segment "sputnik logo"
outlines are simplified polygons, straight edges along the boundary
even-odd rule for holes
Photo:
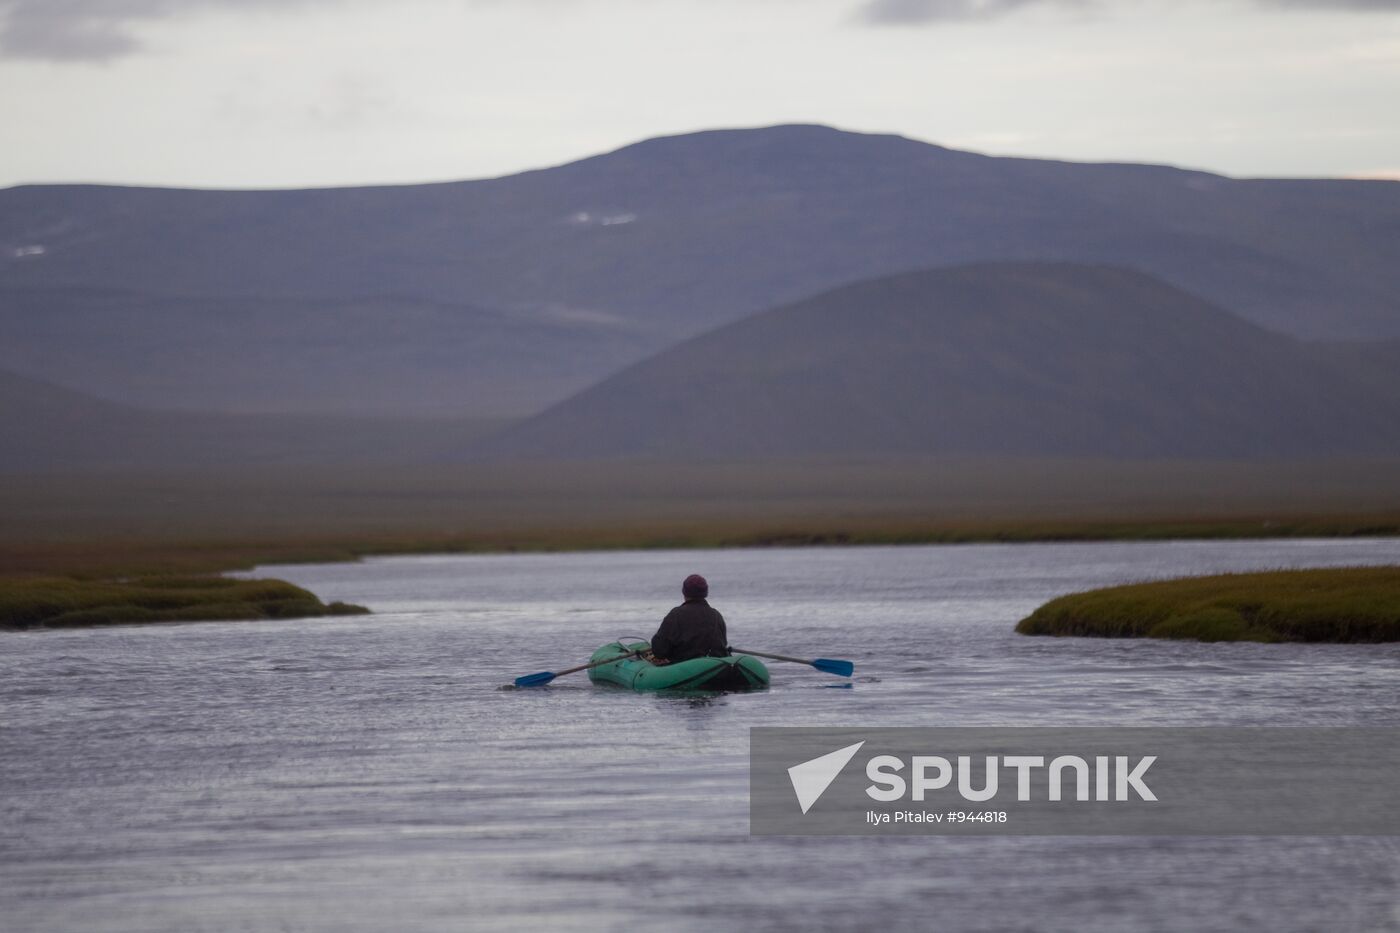
[[[803,814],[807,813],[866,742],[862,741],[788,768],[788,773]]]

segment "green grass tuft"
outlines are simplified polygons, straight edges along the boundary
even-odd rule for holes
[[[1101,589],[1060,597],[1040,607],[1015,627],[1020,634],[1188,639],[1201,641],[1312,642],[1400,642],[1400,566],[1282,571],[1175,579]]]
[[[262,620],[357,614],[369,611],[363,607],[337,602],[327,605],[309,591],[280,580],[242,580],[212,576],[152,577],[110,580],[83,580],[68,578],[40,578],[0,579],[0,629],[51,628],[162,622]]]

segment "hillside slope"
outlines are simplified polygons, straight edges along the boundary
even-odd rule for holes
[[[1144,274],[1123,269],[1062,264],[988,264],[899,275],[851,285],[739,321],[660,354],[477,446],[478,455],[527,459],[647,458],[661,459],[903,455],[988,455],[1138,458],[1324,458],[1400,453],[1400,378],[1377,365],[1389,345],[1318,345],[1271,333]]]

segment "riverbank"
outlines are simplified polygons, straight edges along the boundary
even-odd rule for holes
[[[1181,578],[1100,589],[1060,597],[1045,604],[1016,626],[1020,634],[1125,638],[1158,638],[1208,641],[1305,642],[1400,642],[1400,566],[1316,569]]]
[[[270,564],[350,562],[367,556],[445,553],[552,552],[696,548],[1362,537],[1400,536],[1400,463],[1351,461],[1316,463],[1178,463],[948,458],[944,459],[663,464],[659,463],[475,464],[410,467],[282,468],[7,475],[0,489],[0,581],[45,579],[60,602],[70,582],[216,574]],[[190,610],[205,614],[208,603],[195,602]],[[133,616],[129,606],[112,618]]]
[[[373,556],[469,553],[493,553],[944,544],[1400,537],[1400,514],[1283,517],[1179,518],[1115,522],[1102,520],[945,522],[934,518],[901,520],[881,517],[767,523],[760,520],[694,521],[669,527],[625,522],[577,526],[489,529],[477,532],[429,531],[307,536],[273,535],[241,539],[201,538],[105,538],[28,542],[0,542],[0,578],[56,575],[85,579],[172,574],[203,574],[252,569],[257,565],[350,562]]]
[[[262,620],[364,614],[368,609],[340,602],[326,604],[309,591],[280,580],[240,580],[214,576],[195,577],[160,577],[101,581],[52,578],[0,579],[0,629],[61,628],[164,622]]]
[[[871,544],[1384,536],[1400,535],[1400,461],[1263,464],[946,459],[856,462],[477,464],[418,467],[9,475],[0,486],[0,575],[102,576],[225,571],[269,563],[337,561],[386,554]]]
[[[1045,522],[964,524],[849,522],[838,528],[792,525],[782,528],[694,523],[680,532],[642,526],[608,526],[439,535],[226,541],[102,540],[24,544],[0,542],[0,629],[181,621],[293,618],[369,612],[362,607],[322,602],[315,594],[278,580],[237,581],[217,575],[269,564],[350,563],[370,556],[636,550],[996,543],[1038,543],[1392,537],[1400,536],[1400,519],[1338,516],[1293,519],[1179,520],[1151,522]],[[1220,613],[1183,622],[1177,612],[1122,616],[1115,613],[1140,611],[1139,603],[1099,599],[1097,594],[1080,594],[1050,603],[1016,628],[1021,633],[1199,638],[1206,640],[1335,640],[1325,637],[1285,637],[1240,625]],[[1164,624],[1177,635],[1139,631],[1141,618]],[[1202,595],[1188,587],[1163,596],[1173,599]],[[1388,637],[1350,640],[1393,640]]]

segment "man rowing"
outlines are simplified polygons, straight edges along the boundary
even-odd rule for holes
[[[657,664],[675,663],[701,657],[722,657],[730,655],[726,626],[723,616],[707,603],[708,583],[703,576],[692,574],[683,581],[682,590],[685,602],[669,611],[651,641],[651,648],[646,658]]]

